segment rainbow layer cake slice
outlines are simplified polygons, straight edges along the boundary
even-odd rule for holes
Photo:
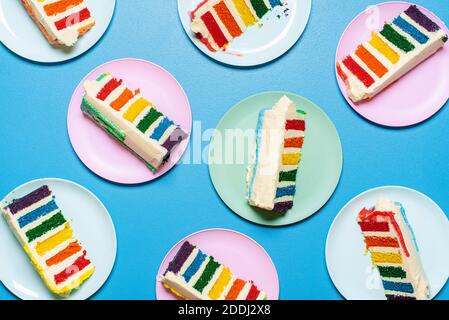
[[[38,26],[47,39],[52,44],[59,44],[67,46],[72,46],[77,42],[78,38],[91,29],[95,25],[95,21],[83,0],[21,0],[29,14]]]
[[[250,205],[270,211],[284,213],[293,207],[293,201],[296,190],[296,179],[301,156],[305,133],[305,112],[297,108],[294,102],[284,95],[272,109],[265,109],[260,112],[257,126],[256,147],[254,161],[248,168],[247,181],[247,197]]]
[[[191,29],[202,42],[212,51],[216,51],[223,50],[233,39],[242,35],[248,27],[251,27],[275,7],[283,5],[280,0],[207,0],[200,3],[198,7],[191,13]]]
[[[387,300],[425,300],[429,299],[429,286],[422,265],[417,244],[412,229],[408,222],[404,209],[401,204],[393,202],[389,200],[382,199],[371,209],[362,209],[358,215],[357,221],[362,231],[367,249],[370,254],[373,265],[377,268],[380,274],[385,292]]]
[[[76,289],[94,273],[95,267],[86,256],[86,251],[74,237],[69,221],[65,218],[63,213],[56,203],[52,192],[46,184],[19,199],[14,200],[1,209],[10,227],[28,255],[44,282],[53,293],[62,296],[68,296],[72,290]]]
[[[84,83],[85,94],[81,107],[84,113],[91,118],[108,133],[146,163],[149,168],[154,172],[168,159],[173,150],[187,135],[180,127],[158,110],[151,102],[144,98],[139,90],[134,91],[126,87],[122,80],[117,79],[108,73],[104,73],[96,80],[89,80]]]
[[[443,47],[448,38],[447,33],[416,6],[412,5],[390,23],[386,23],[380,32],[373,33],[370,40],[358,46],[354,52],[337,63],[337,72],[346,85],[348,95],[353,102],[359,102],[373,97],[421,63]]]
[[[208,255],[195,246],[186,241],[182,245],[169,265],[161,280],[162,284],[174,294],[182,298],[189,300],[263,300],[267,299],[266,293],[258,289],[252,281],[248,281],[237,278],[233,275],[230,269],[219,262],[215,261],[214,257]]]

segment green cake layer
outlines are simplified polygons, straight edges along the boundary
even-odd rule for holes
[[[212,278],[217,268],[218,269],[220,265],[220,264],[216,262],[215,262],[213,257],[208,258],[210,259],[205,268],[201,276],[198,280],[194,286],[194,288],[200,292],[202,292]]]
[[[86,98],[83,98],[81,108],[82,111],[94,121],[102,128],[111,136],[121,144],[125,147],[137,157],[143,161],[147,167],[151,169],[154,173],[156,170],[151,164],[146,161],[133,150],[125,144],[126,133],[118,127],[95,108],[92,104],[88,102]]]
[[[391,25],[387,24],[386,24],[381,32],[379,33],[383,36],[397,47],[403,51],[407,53],[415,49],[414,45],[408,41],[406,37],[398,33]]]
[[[261,18],[269,11],[269,9],[266,5],[263,0],[251,0],[251,4],[253,7],[258,17]]]
[[[66,221],[60,210],[59,212],[49,219],[45,221],[33,229],[30,230],[26,232],[26,236],[27,236],[29,242],[31,242],[36,239],[40,237],[51,230],[52,230],[65,223]]]

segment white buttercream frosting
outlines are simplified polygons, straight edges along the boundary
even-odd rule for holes
[[[285,135],[286,134],[285,127],[286,120],[289,113],[296,112],[296,104],[284,95],[275,105],[271,110],[266,110],[263,114],[262,127],[258,129],[258,145],[256,150],[254,163],[248,167],[247,181],[248,191],[248,200],[251,205],[271,211],[274,207],[277,187],[278,187],[279,173],[281,169],[281,156],[283,148]]]

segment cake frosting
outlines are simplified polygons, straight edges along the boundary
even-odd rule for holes
[[[56,203],[55,198],[47,185],[43,185],[23,197],[14,200],[1,209],[4,216],[12,230],[47,286],[53,293],[64,297],[69,295],[72,290],[76,289],[94,273],[95,267],[86,256],[87,252],[75,238],[69,222],[64,216],[62,211]]]
[[[149,101],[145,99],[139,90],[131,91],[121,80],[114,78],[110,73],[104,73],[96,80],[87,80],[84,84],[85,93],[81,107],[84,113],[91,118],[108,133],[146,163],[149,168],[155,172],[167,160],[174,149],[187,135],[180,127],[162,113]]]
[[[181,246],[160,280],[165,287],[178,297],[188,300],[263,300],[267,299],[266,293],[258,289],[253,282],[240,279],[235,277],[229,268],[219,262],[215,261],[214,257],[208,255],[200,250],[197,246],[185,241]]]
[[[385,292],[385,296],[389,300],[429,300],[429,285],[425,275],[419,254],[418,246],[412,230],[406,216],[405,211],[401,204],[385,199],[380,199],[373,209],[362,209],[358,215],[357,221],[362,231],[367,249],[369,251],[373,265],[377,268],[380,274]]]
[[[191,29],[202,42],[212,51],[224,50],[233,39],[242,35],[248,27],[251,27],[275,7],[283,5],[280,0],[205,0],[199,4],[197,8],[191,12]]]
[[[337,62],[337,73],[346,85],[349,98],[356,103],[373,97],[421,63],[443,47],[448,38],[447,34],[443,29],[427,16],[417,7],[417,6],[412,5],[390,23],[386,23],[380,32],[372,34],[370,40],[358,46],[354,53]]]
[[[275,212],[284,213],[293,207],[293,201],[296,190],[296,179],[304,140],[305,130],[305,112],[296,108],[296,104],[284,95],[275,105],[272,109],[265,109],[260,111],[257,128],[256,145],[254,160],[248,169],[247,180],[247,197],[250,205],[256,207]]]
[[[77,41],[79,37],[85,33],[95,25],[95,21],[90,11],[83,0],[21,0],[27,11],[51,44],[59,44],[67,46],[73,46]]]

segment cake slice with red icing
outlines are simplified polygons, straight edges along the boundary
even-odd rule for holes
[[[358,213],[357,221],[363,234],[366,247],[370,254],[373,265],[378,269],[384,289],[387,300],[425,300],[429,299],[429,287],[420,258],[419,251],[412,229],[407,219],[404,209],[401,204],[393,202],[389,200],[381,199],[373,208],[369,209],[364,208]]]

